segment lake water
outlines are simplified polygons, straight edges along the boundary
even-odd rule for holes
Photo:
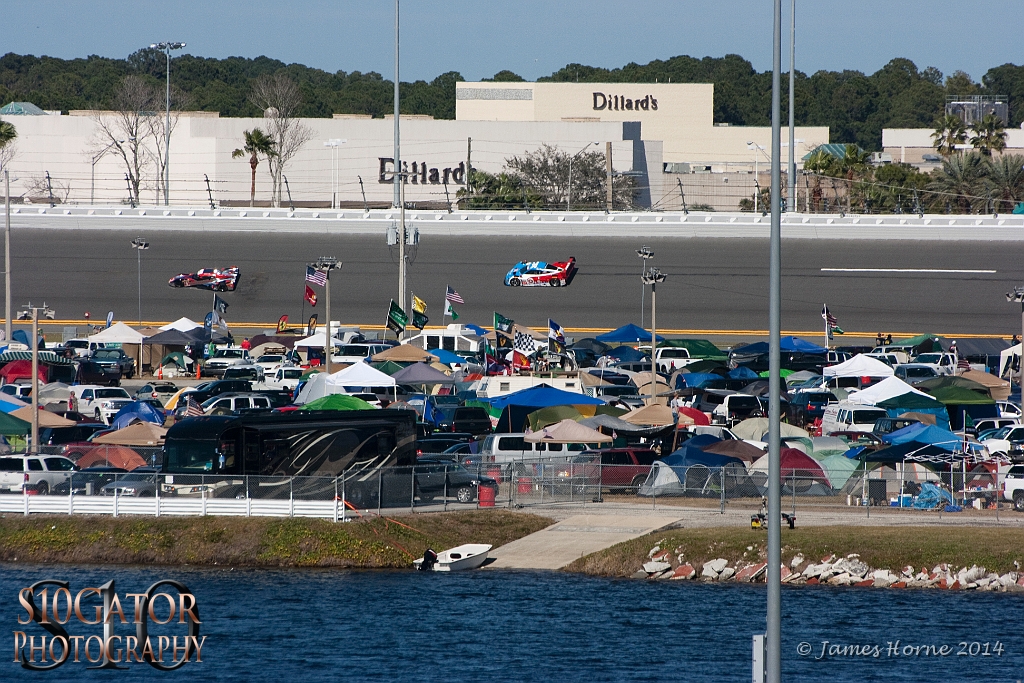
[[[764,629],[765,587],[599,579],[558,573],[481,571],[457,574],[318,570],[241,570],[0,564],[1,681],[68,681],[91,680],[318,681],[737,681],[750,680],[751,634]],[[783,673],[789,681],[1017,681],[1024,678],[1024,594],[787,587],[783,592]],[[19,626],[18,589],[47,578],[69,580],[72,592],[113,579],[130,621],[131,603],[124,594],[143,591],[155,581],[169,577],[186,584],[197,597],[204,636],[203,660],[167,674],[135,662],[127,672],[87,671],[86,664],[69,662],[53,672],[30,672],[13,663],[13,631],[44,633],[38,625]],[[868,654],[826,654],[819,659],[823,644],[866,646]],[[72,635],[100,634],[99,627],[71,623]],[[907,653],[905,645],[932,646],[939,654]],[[119,636],[133,632],[131,625],[118,625]]]

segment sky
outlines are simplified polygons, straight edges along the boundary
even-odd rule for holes
[[[501,4],[484,0],[403,0],[401,80],[429,80],[444,72],[459,71],[466,80],[479,80],[507,68],[529,80],[548,75],[569,63],[612,68],[680,55],[720,57],[733,52],[751,61],[758,71],[771,69],[771,0],[522,0]],[[97,55],[119,59],[156,41],[186,41],[186,52],[203,57],[266,56],[330,71],[376,71],[391,79],[394,72],[394,2],[390,0],[247,0],[134,0],[6,0],[0,52],[71,58]],[[960,69],[978,80],[990,67],[1024,61],[1019,33],[1020,0],[797,0],[797,68],[804,72],[849,69],[872,73],[897,56],[912,59],[920,68],[935,66],[947,76]],[[783,0],[786,32],[783,65],[788,68],[789,0]]]

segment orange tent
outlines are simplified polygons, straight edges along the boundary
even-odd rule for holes
[[[90,447],[90,450],[79,459],[76,464],[81,468],[93,466],[104,466],[121,467],[127,470],[131,470],[148,464],[136,451],[124,446],[112,445]]]

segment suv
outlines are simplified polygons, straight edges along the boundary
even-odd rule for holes
[[[894,432],[919,422],[920,421],[912,418],[887,417],[876,420],[873,428],[872,433],[879,436],[883,436]]]
[[[134,377],[136,371],[135,360],[124,352],[122,348],[104,348],[93,351],[89,357],[90,360],[100,366],[106,372],[113,375],[116,371],[118,379],[122,378],[131,379]]]
[[[123,388],[109,387],[102,387],[95,385],[81,385],[71,388],[78,402],[78,413],[95,416],[96,420],[108,425],[113,417],[125,406],[132,403],[133,399]]]
[[[1006,473],[1003,486],[1003,495],[1006,500],[1012,501],[1014,505],[1014,509],[1020,512],[1024,512],[1024,465],[1013,465]]]
[[[351,364],[367,362],[370,357],[386,350],[391,346],[384,344],[346,344],[341,347],[336,355],[332,355],[332,363],[347,363]]]
[[[653,450],[641,448],[610,448],[582,452],[579,457],[590,456],[600,456],[600,481],[602,488],[636,493],[647,478],[649,474],[654,461],[661,457]]]
[[[15,492],[33,492],[37,494],[44,495],[57,486],[67,481],[76,468],[73,462],[66,457],[53,455],[6,455],[0,457],[0,491]]]
[[[704,412],[711,412],[711,423],[730,426],[749,417],[759,417],[762,413],[761,404],[757,397],[725,390],[706,390],[703,395],[699,409]]]
[[[474,407],[456,407],[450,417],[446,417],[437,423],[437,430],[443,432],[460,432],[472,434],[473,436],[490,434],[492,430],[492,424],[489,414],[484,408]]]
[[[136,400],[151,399],[156,399],[163,405],[180,390],[173,383],[165,382],[152,382],[144,385],[135,392],[134,396]]]
[[[935,365],[916,363],[908,363],[897,365],[894,370],[894,376],[912,385],[916,383],[937,377],[942,376],[942,374]]]
[[[0,394],[4,394],[25,401],[31,401],[31,384],[24,384],[14,383],[12,384],[7,384],[0,387]]]
[[[945,353],[935,352],[933,353],[924,353],[917,356],[913,359],[913,365],[926,365],[934,368],[938,374],[945,375],[953,375],[959,361],[957,355],[952,353]]]
[[[252,386],[250,382],[245,380],[218,380],[202,384],[196,387],[195,391],[188,392],[184,392],[179,399],[178,403],[179,407],[184,402],[180,400],[190,396],[199,403],[202,403],[214,396],[229,392],[252,392]]]
[[[222,379],[248,380],[253,383],[262,383],[264,380],[264,367],[254,364],[238,364],[225,368],[222,375]]]
[[[806,391],[792,394],[792,400],[786,404],[786,411],[789,422],[798,426],[811,423],[823,416],[825,408],[831,403],[835,403],[839,400],[830,392],[822,391]]]
[[[268,411],[272,409],[271,401],[268,397],[260,395],[227,393],[211,398],[202,404],[203,411],[209,415],[235,414],[241,411],[256,410],[263,410]]]
[[[237,347],[227,347],[216,350],[213,356],[206,360],[202,368],[202,372],[210,376],[221,376],[227,367],[234,365],[247,365],[251,362],[248,350]]]

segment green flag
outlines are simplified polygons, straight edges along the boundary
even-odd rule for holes
[[[392,330],[397,334],[404,332],[409,320],[408,316],[392,299],[387,317],[386,327]]]
[[[445,305],[445,309],[442,316],[451,316],[453,321],[457,320],[459,317],[458,313],[455,310],[450,301],[446,300]]]
[[[414,310],[412,318],[412,325],[418,329],[423,330],[426,325],[429,321],[428,317],[424,314]]]
[[[841,334],[839,335],[845,334],[843,330],[837,326],[833,326],[830,331],[835,334]]]
[[[975,427],[975,422],[969,413],[964,412],[964,427]]]
[[[494,327],[497,332],[502,332],[507,334],[511,333],[514,321],[503,316],[499,312],[494,312]]]

